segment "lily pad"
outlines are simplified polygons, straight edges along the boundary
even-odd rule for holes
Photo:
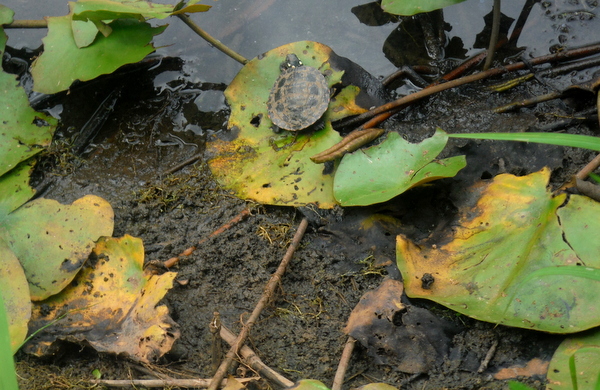
[[[31,312],[32,306],[30,298],[29,286],[22,267],[17,258],[4,240],[0,238],[0,295],[3,299],[8,319],[11,349],[14,354],[25,339],[27,335],[28,327],[28,322],[31,316]]]
[[[555,352],[549,367],[547,377],[548,382],[546,390],[596,389],[600,384],[600,347],[600,331],[595,329],[576,336],[570,337],[564,340]]]
[[[29,186],[30,174],[33,167],[32,161],[27,161],[20,164],[9,172],[1,176],[0,177],[0,220],[10,213],[15,210],[26,202],[35,194],[35,190]]]
[[[177,273],[169,272],[159,275],[150,275],[143,272],[144,250],[142,240],[127,235],[121,238],[102,237],[95,248],[89,262],[82,270],[72,284],[59,294],[34,305],[30,328],[37,330],[66,314],[66,318],[60,320],[39,333],[25,347],[26,352],[44,355],[56,340],[66,340],[78,343],[87,343],[99,351],[126,355],[135,360],[146,363],[154,362],[171,349],[173,343],[179,336],[179,332],[173,320],[169,317],[167,306],[157,304],[172,286],[172,282]]]
[[[68,205],[62,205],[56,201],[42,198],[31,201],[13,212],[0,218],[0,238],[4,239],[21,263],[30,285],[31,300],[42,300],[64,289],[75,276],[91,252],[95,241],[101,236],[112,235],[114,214],[110,204],[98,196],[88,195]]]
[[[332,208],[335,204],[332,188],[333,182],[333,170],[311,162],[310,157],[330,147],[341,140],[341,136],[332,128],[331,121],[366,111],[374,99],[360,99],[361,104],[357,103],[357,96],[364,97],[365,92],[357,86],[343,83],[345,68],[352,69],[354,73],[360,73],[357,66],[338,56],[328,47],[317,42],[303,41],[285,45],[270,51],[250,61],[237,75],[226,90],[225,95],[231,109],[227,133],[209,139],[208,148],[213,157],[209,162],[210,168],[224,186],[231,189],[240,197],[267,204],[299,206],[314,203],[323,208]],[[322,130],[293,132],[283,131],[278,134],[274,132],[274,127],[268,116],[266,103],[273,85],[280,74],[280,66],[290,52],[296,54],[305,65],[318,69],[325,77],[329,86],[340,85],[344,87],[331,101],[323,118],[325,125]]]
[[[107,38],[100,33],[93,43],[87,47],[79,48],[76,43],[73,33],[70,15],[48,18],[48,35],[43,39],[44,45],[44,51],[33,64],[31,70],[34,81],[34,91],[50,94],[66,90],[76,80],[85,81],[93,79],[100,75],[112,73],[121,66],[125,64],[138,62],[155,50],[150,43],[155,35],[161,34],[166,26],[154,27],[147,23],[132,19],[118,19],[107,24],[113,31]]]
[[[464,0],[382,0],[381,7],[386,12],[397,15],[409,16],[421,13],[432,11],[463,2]]]
[[[600,289],[600,242],[596,238],[600,223],[600,204],[583,196],[560,194],[555,196],[547,189],[550,171],[545,169],[521,178],[506,174],[497,176],[493,181],[473,187],[468,194],[470,205],[461,205],[459,220],[451,224],[456,228],[442,237],[436,236],[415,244],[402,235],[397,236],[397,261],[405,282],[407,296],[431,299],[456,311],[480,320],[512,326],[558,333],[573,333],[600,325],[600,307],[596,304]]]
[[[0,176],[12,169],[21,162],[40,152],[45,147],[49,146],[57,123],[56,119],[37,112],[31,108],[25,91],[18,84],[15,75],[10,74],[0,71],[0,118],[2,118],[2,130],[0,134]]]
[[[411,188],[437,179],[455,176],[458,171],[466,166],[465,156],[458,156],[436,161],[434,159],[446,145],[448,137],[444,132],[438,129],[434,135],[418,144],[412,144],[402,138],[398,133],[392,132],[388,134],[387,139],[378,145],[346,155],[342,160],[336,172],[334,182],[334,196],[341,206],[361,206],[384,202],[406,191]]]
[[[2,56],[4,52],[7,39],[7,36],[4,31],[1,25],[8,24],[13,22],[14,11],[9,8],[5,6],[0,4],[0,56]]]

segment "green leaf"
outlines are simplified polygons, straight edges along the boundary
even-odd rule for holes
[[[72,280],[83,264],[94,246],[94,242],[101,236],[110,236],[113,230],[114,216],[111,205],[97,196],[89,195],[75,201],[72,205],[63,205],[53,200],[40,198],[28,203],[6,216],[0,216],[0,238],[4,239],[21,263],[25,271],[33,300],[41,300],[59,292]]]
[[[458,171],[466,166],[465,156],[459,156],[437,161],[433,161],[446,145],[448,137],[443,131],[439,130],[430,138],[425,140],[418,144],[412,144],[405,140],[397,133],[393,132],[389,133],[386,140],[378,145],[346,155],[342,160],[336,172],[334,180],[334,196],[341,206],[361,206],[384,202],[418,185],[442,178],[455,176]]]
[[[166,26],[154,28],[147,23],[131,19],[125,19],[115,20],[108,24],[113,32],[106,38],[100,33],[91,45],[82,48],[78,47],[73,36],[70,15],[60,17],[54,17],[48,18],[48,35],[43,39],[44,45],[44,53],[33,63],[31,72],[34,79],[34,91],[50,94],[68,89],[75,80],[87,81],[95,78],[100,75],[112,73],[122,65],[139,61],[155,50],[150,43],[155,35],[160,34]]]
[[[558,333],[572,333],[600,325],[600,308],[597,304],[597,297],[600,292],[600,241],[595,238],[600,228],[600,203],[583,196],[571,195],[567,201],[566,193],[555,196],[547,189],[550,172],[546,169],[521,178],[506,174],[497,176],[492,182],[476,185],[463,195],[466,204],[461,207],[458,220],[451,225],[456,227],[445,236],[437,235],[415,245],[401,234],[397,239],[397,260],[405,282],[407,296],[431,299],[461,313],[480,320],[512,326]],[[423,287],[421,279],[426,272],[436,279],[429,289]]]
[[[0,134],[0,176],[12,169],[21,162],[38,153],[50,144],[57,122],[56,120],[36,111],[31,108],[25,91],[19,86],[15,76],[0,71],[0,118],[2,118],[2,130]]]
[[[407,16],[414,15],[420,13],[428,12],[463,2],[464,0],[383,0],[381,4],[382,9],[386,12],[393,14]]]
[[[5,6],[0,4],[0,58],[1,58],[5,49],[6,43],[8,38],[3,29],[1,25],[9,24],[13,22],[14,11],[9,8]],[[0,67],[1,69],[1,64]]]
[[[16,375],[13,357],[11,351],[9,336],[8,322],[5,310],[5,303],[0,292],[0,360],[2,363],[0,366],[0,389],[5,390],[18,390],[18,384],[16,379]]]
[[[570,337],[564,340],[555,352],[549,365],[547,377],[548,383],[547,390],[565,390],[588,389],[598,389],[600,385],[600,332],[596,329],[576,336]]]
[[[10,337],[10,350],[14,353],[25,339],[28,331],[28,323],[31,316],[32,305],[28,283],[23,269],[19,261],[7,244],[1,237],[0,239],[0,294],[3,298],[8,320],[8,326]]]
[[[29,160],[20,164],[14,169],[0,177],[0,218],[10,213],[25,203],[35,194],[35,190],[29,186],[30,175],[33,167],[33,162]]]
[[[448,137],[453,138],[483,139],[528,142],[548,144],[584,148],[597,151],[600,151],[600,138],[592,136],[569,134],[543,133],[533,133],[485,133],[463,134],[448,134]]]
[[[287,389],[288,390],[329,390],[329,389],[326,385],[321,382],[317,380],[309,379],[305,379],[298,381],[295,385]]]
[[[171,15],[174,7],[173,5],[155,3],[143,1],[123,1],[123,2],[111,0],[78,0],[80,1],[70,3],[71,10],[74,20],[92,20],[101,21],[131,18],[141,21],[152,18],[163,19]]]

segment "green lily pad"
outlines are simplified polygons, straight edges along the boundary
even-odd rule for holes
[[[564,340],[555,352],[549,366],[547,377],[548,382],[546,390],[554,390],[591,389],[597,389],[600,385],[600,331],[595,329],[576,336],[570,337]]]
[[[406,191],[411,188],[437,179],[455,176],[458,171],[466,166],[465,156],[458,156],[436,161],[434,159],[446,145],[448,137],[444,132],[438,129],[434,135],[418,144],[412,144],[402,138],[398,133],[392,132],[388,134],[387,139],[378,145],[346,155],[342,160],[336,172],[334,182],[334,196],[341,206],[361,206],[384,202]]]
[[[151,43],[154,36],[160,34],[166,26],[153,28],[150,24],[133,19],[117,19],[108,24],[113,31],[107,38],[100,33],[92,44],[86,47],[80,48],[76,44],[72,28],[70,14],[62,17],[48,17],[48,35],[43,39],[44,45],[44,51],[33,64],[31,70],[34,81],[34,91],[50,94],[68,89],[73,82],[77,80],[85,81],[93,79],[100,75],[112,73],[121,66],[125,64],[138,62],[155,50]]]
[[[71,2],[70,5],[74,20],[90,20],[103,21],[130,18],[137,19],[141,21],[152,18],[163,19],[171,15],[174,9],[173,5],[155,3],[144,1],[133,1],[119,2],[112,0],[79,0],[76,2]]]
[[[8,38],[3,29],[1,25],[8,24],[13,22],[14,11],[9,8],[5,6],[0,4],[0,58],[4,52],[7,39]]]
[[[596,304],[600,289],[600,241],[596,239],[600,223],[600,204],[586,197],[572,194],[567,200],[566,194],[554,195],[547,189],[550,172],[545,170],[522,177],[505,174],[497,176],[493,181],[474,186],[467,194],[472,205],[461,206],[459,221],[450,225],[457,226],[443,237],[437,236],[415,244],[402,235],[397,236],[397,261],[405,282],[407,296],[430,299],[468,316],[485,321],[512,326],[558,333],[573,333],[600,325],[600,307]],[[435,280],[431,285],[421,282],[426,273]]]
[[[464,0],[382,0],[381,7],[386,12],[397,15],[409,16],[421,13],[432,11],[463,2]]]
[[[56,119],[37,112],[30,107],[26,93],[19,85],[14,75],[0,71],[0,118],[2,118],[2,130],[0,134],[0,176],[12,169],[21,162],[40,152],[45,147],[49,146],[57,123]]]
[[[32,304],[30,298],[29,286],[22,267],[19,261],[4,240],[0,237],[0,296],[3,298],[9,325],[10,341],[12,352],[16,352],[18,348],[25,339],[28,331],[28,323],[31,316]]]
[[[310,157],[330,147],[341,140],[341,136],[331,127],[331,120],[364,112],[368,109],[355,103],[360,89],[354,86],[347,86],[330,102],[329,107],[323,118],[325,126],[322,130],[293,132],[283,131],[278,134],[273,131],[273,125],[268,116],[266,103],[273,85],[280,74],[280,66],[290,52],[296,54],[304,64],[318,69],[324,74],[329,86],[341,83],[344,72],[333,67],[330,61],[334,54],[329,47],[316,42],[304,41],[288,44],[272,50],[250,61],[238,74],[224,92],[231,109],[228,125],[229,132],[220,139],[216,137],[209,139],[208,146],[209,153],[214,156],[209,162],[210,169],[224,186],[234,191],[239,197],[267,204],[297,206],[315,203],[322,208],[331,208],[336,204],[333,195],[333,170],[312,162]]]
[[[41,300],[59,292],[69,284],[84,263],[94,246],[94,242],[101,236],[110,236],[113,230],[114,216],[111,206],[103,199],[91,194],[75,201],[72,205],[62,205],[56,201],[42,198],[31,201],[8,215],[0,217],[0,234],[22,264],[30,286],[32,300]]]

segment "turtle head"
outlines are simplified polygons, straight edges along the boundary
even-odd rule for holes
[[[282,71],[288,69],[302,66],[303,64],[300,60],[296,55],[292,53],[293,54],[289,54],[286,56],[286,60],[282,63],[280,67]]]

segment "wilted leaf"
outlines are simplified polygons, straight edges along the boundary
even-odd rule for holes
[[[101,75],[111,73],[124,64],[137,62],[155,50],[150,43],[155,35],[160,34],[166,26],[153,28],[150,24],[133,19],[117,19],[108,24],[113,31],[107,38],[100,34],[92,44],[86,47],[80,48],[76,45],[71,24],[71,15],[60,17],[48,17],[48,35],[43,39],[44,45],[44,51],[32,65],[31,72],[34,79],[34,89],[39,92],[50,94],[68,89],[75,80],[88,81]]]
[[[438,129],[434,135],[418,144],[412,144],[402,138],[398,133],[392,132],[387,135],[387,139],[378,145],[346,155],[342,160],[336,172],[334,180],[334,196],[341,206],[361,206],[384,202],[418,185],[442,178],[455,176],[458,171],[466,166],[466,161],[463,155],[436,161],[433,161],[446,145],[448,137],[444,132]]]
[[[30,318],[32,306],[30,298],[29,286],[22,267],[19,261],[3,239],[0,238],[0,295],[3,298],[9,325],[10,341],[13,354],[25,339],[27,335],[28,327],[28,322]]]
[[[576,332],[600,325],[600,307],[596,304],[600,289],[600,241],[596,239],[600,226],[600,204],[583,196],[571,195],[566,204],[566,194],[554,196],[547,188],[550,171],[546,169],[520,178],[506,174],[497,176],[493,181],[476,186],[469,191],[470,201],[474,206],[462,205],[459,220],[451,225],[457,227],[445,237],[431,238],[416,245],[400,234],[397,239],[397,253],[398,265],[403,275],[407,296],[431,299],[461,313],[480,320],[513,326],[559,333]],[[422,287],[422,278],[426,272],[435,278],[428,290]]]
[[[98,243],[89,262],[77,276],[73,283],[59,294],[35,305],[30,327],[33,331],[67,313],[66,317],[40,333],[29,343],[25,346],[26,351],[40,355],[46,352],[55,340],[66,340],[79,343],[86,342],[100,352],[123,353],[135,360],[148,363],[153,362],[171,349],[172,344],[179,336],[179,332],[174,322],[169,316],[167,306],[156,306],[171,287],[176,273],[169,272],[159,276],[145,274],[143,270],[144,251],[141,239],[127,236],[120,238],[103,237]]]
[[[407,16],[414,15],[420,13],[428,12],[439,9],[465,1],[466,0],[383,0],[381,4],[382,9],[387,12],[393,14]]]
[[[41,300],[59,292],[72,280],[90,254],[95,242],[100,236],[111,235],[113,230],[114,216],[111,206],[103,199],[91,194],[77,200],[71,205],[62,205],[56,201],[42,198],[31,201],[0,220],[0,235],[6,242],[22,264],[31,288],[31,300]]]
[[[2,118],[2,130],[0,134],[0,176],[13,169],[19,163],[38,153],[50,144],[57,121],[53,118],[37,112],[31,108],[25,91],[18,84],[16,76],[0,71],[0,118]]]
[[[341,136],[331,127],[331,120],[366,111],[374,98],[370,98],[356,86],[348,85],[330,102],[328,110],[323,117],[325,125],[324,129],[313,131],[309,130],[296,132],[282,131],[277,135],[268,116],[266,103],[273,85],[281,73],[280,66],[288,54],[295,53],[304,64],[318,69],[325,77],[329,86],[341,83],[345,70],[343,66],[349,67],[356,74],[366,74],[362,79],[370,81],[365,71],[349,61],[338,56],[328,47],[316,42],[303,41],[289,44],[272,50],[250,61],[238,74],[224,92],[231,109],[228,125],[229,132],[222,135],[222,139],[209,139],[209,151],[214,158],[209,161],[210,168],[221,182],[241,197],[255,200],[261,203],[294,206],[316,203],[321,208],[332,208],[335,204],[332,191],[333,169],[311,162],[310,157],[330,147],[341,140]],[[367,107],[361,107],[357,102],[357,95]]]
[[[550,363],[547,376],[548,384],[546,390],[596,389],[600,386],[600,331],[596,329],[576,336],[570,337],[563,341],[555,352]]]
[[[546,375],[548,371],[549,361],[545,361],[538,358],[534,358],[526,363],[525,365],[516,365],[502,368],[494,374],[494,379],[500,380],[504,380],[521,377],[544,376]]]
[[[439,319],[425,309],[403,304],[401,300],[403,289],[402,282],[386,278],[378,288],[363,295],[349,317],[347,325],[344,332],[360,341],[374,359],[376,364],[386,364],[408,373],[422,373],[427,372],[442,361],[448,351],[450,343],[449,334],[456,333],[456,329],[451,325]]]

